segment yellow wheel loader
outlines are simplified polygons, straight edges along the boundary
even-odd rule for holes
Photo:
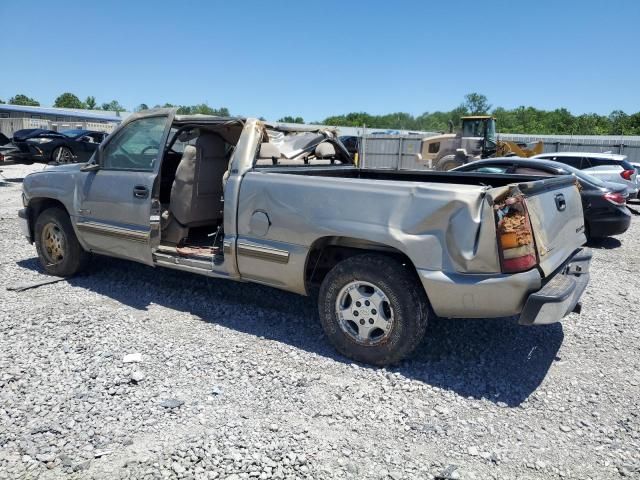
[[[454,134],[452,122],[450,125],[450,133],[426,138],[422,141],[422,159],[428,161],[435,170],[446,171],[469,162],[483,158],[508,156],[531,157],[543,152],[543,143],[539,142],[532,148],[528,148],[524,145],[510,141],[498,140],[496,133],[496,119],[491,116],[461,116],[462,126],[461,130]]]

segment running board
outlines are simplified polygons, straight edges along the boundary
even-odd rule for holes
[[[226,272],[214,271],[213,270],[212,260],[200,260],[182,257],[175,255],[168,254],[156,251],[153,255],[154,261],[156,265],[160,266],[199,274],[217,278],[228,278],[233,279],[234,277],[229,276]]]

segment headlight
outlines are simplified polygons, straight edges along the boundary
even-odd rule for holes
[[[24,207],[27,207],[28,205],[28,200],[26,196],[23,191],[22,196],[22,202]]]
[[[30,142],[41,144],[47,143],[52,141],[52,139],[50,138],[32,138],[34,139],[29,139],[29,143]]]

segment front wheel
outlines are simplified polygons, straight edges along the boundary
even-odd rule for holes
[[[319,292],[319,314],[321,323],[329,340],[339,353],[360,362],[381,366],[395,363],[410,355],[423,339],[428,319],[428,309],[426,297],[414,274],[393,258],[377,254],[364,254],[348,258],[335,266],[325,277]]]
[[[47,273],[58,276],[71,276],[83,269],[88,260],[89,255],[79,244],[68,215],[64,210],[58,207],[53,207],[45,210],[37,217],[35,224],[35,243],[40,263]]]
[[[456,168],[464,164],[464,162],[457,158],[456,155],[447,155],[438,160],[434,168],[434,169],[438,171],[448,171],[454,168]]]
[[[64,146],[60,146],[55,149],[52,154],[52,160],[58,164],[68,164],[74,162],[74,156],[70,149]]]

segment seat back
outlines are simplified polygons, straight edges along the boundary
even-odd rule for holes
[[[197,138],[195,146],[187,145],[177,169],[175,179],[172,185],[169,210],[180,224],[191,227],[214,224],[222,218],[223,203],[222,199],[223,191],[221,180],[227,168],[225,153],[226,145],[224,140],[217,134],[205,132]]]

